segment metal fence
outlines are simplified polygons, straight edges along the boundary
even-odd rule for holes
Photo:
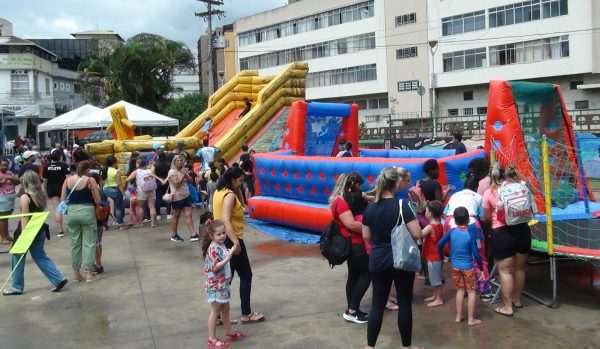
[[[469,115],[443,116],[432,117],[430,112],[423,114],[423,118],[399,118],[396,116],[384,115],[378,116],[377,120],[384,121],[392,126],[370,127],[361,128],[360,133],[361,139],[419,138],[438,137],[451,137],[455,131],[460,131],[464,137],[484,137],[486,124],[487,115],[483,114]],[[600,132],[600,109],[580,109],[576,110],[568,110],[575,132],[589,133]],[[368,116],[372,119],[377,116]]]

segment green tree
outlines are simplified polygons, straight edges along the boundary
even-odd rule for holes
[[[184,95],[182,98],[171,101],[164,110],[164,115],[175,118],[179,120],[179,128],[181,129],[185,127],[207,108],[208,97],[200,93],[190,93]],[[153,134],[163,136],[169,135],[170,136],[176,134],[176,130],[172,127],[155,127],[153,130]]]
[[[172,85],[173,75],[176,70],[195,70],[195,61],[192,53],[183,43],[169,40],[157,35],[142,33],[127,40],[124,45],[116,47],[109,55],[96,54],[81,64],[82,72],[81,77],[83,88],[89,91],[97,91],[99,87],[103,88],[105,96],[102,104],[111,104],[120,100],[124,100],[154,111],[162,112],[168,103],[170,94],[175,90]]]

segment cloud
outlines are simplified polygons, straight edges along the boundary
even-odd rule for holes
[[[76,20],[70,19],[56,19],[51,23],[58,29],[65,29],[70,31],[75,32],[80,30],[79,27],[75,21]]]

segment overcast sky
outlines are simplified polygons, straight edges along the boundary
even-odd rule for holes
[[[23,38],[72,38],[71,33],[96,29],[113,30],[125,39],[142,32],[161,35],[169,39],[184,42],[194,53],[198,37],[206,31],[206,24],[200,17],[195,17],[193,13],[207,11],[204,3],[194,0],[56,0],[50,1],[32,0],[2,0],[0,16],[13,23],[13,35]],[[224,5],[220,7],[226,11],[226,17],[217,21],[217,25],[231,23],[238,18],[285,5],[287,0],[224,0]]]

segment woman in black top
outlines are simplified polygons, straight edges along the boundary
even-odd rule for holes
[[[154,166],[154,174],[159,178],[165,180],[164,184],[157,179],[156,181],[157,185],[156,194],[155,206],[157,214],[157,220],[160,219],[160,209],[163,205],[166,207],[167,219],[171,219],[171,203],[163,201],[163,197],[166,193],[170,184],[166,181],[171,165],[171,163],[167,160],[165,152],[159,152],[157,156],[156,162]]]
[[[61,189],[66,178],[70,174],[69,167],[67,164],[61,161],[63,154],[57,150],[53,150],[50,157],[52,161],[45,166],[43,174],[44,182],[47,194],[51,201],[53,206],[54,218],[56,226],[58,230],[57,237],[62,238],[64,235],[62,225],[62,214],[56,210],[56,209],[60,203]]]
[[[396,269],[393,268],[393,258],[391,244],[391,232],[396,225],[400,208],[408,230],[414,239],[422,238],[421,228],[408,204],[407,200],[403,200],[401,209],[396,194],[407,187],[411,179],[410,174],[406,169],[389,167],[382,170],[376,181],[376,193],[375,202],[370,204],[365,211],[363,218],[363,237],[365,241],[371,243],[372,249],[369,258],[369,270],[371,274],[373,289],[372,306],[369,314],[367,336],[368,344],[367,349],[374,348],[381,328],[384,313],[389,295],[392,282],[394,282],[397,293],[398,307],[398,325],[401,335],[403,348],[419,348],[411,345],[412,327],[412,308],[413,286],[415,273]]]

